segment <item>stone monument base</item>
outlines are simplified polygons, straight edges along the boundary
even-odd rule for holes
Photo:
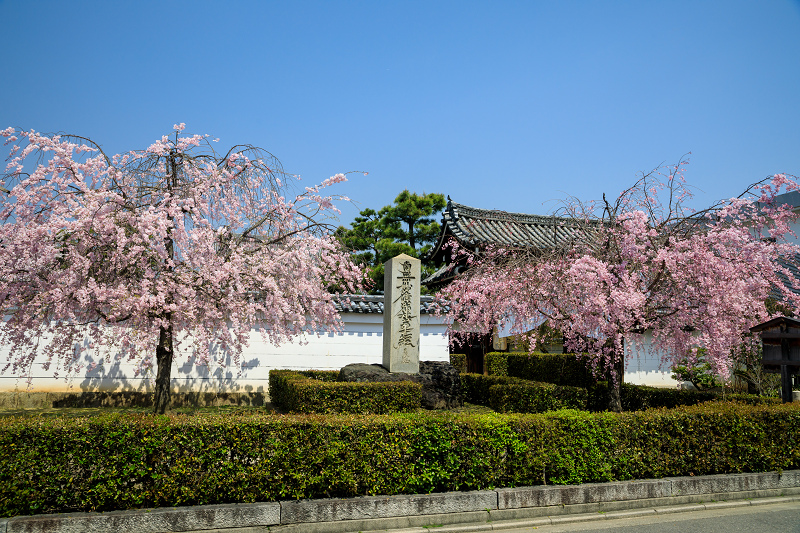
[[[391,373],[380,364],[349,364],[340,370],[339,381],[366,382],[412,381],[422,385],[422,407],[426,409],[448,409],[463,406],[463,400],[459,373],[449,362],[437,361],[419,361],[419,374]]]

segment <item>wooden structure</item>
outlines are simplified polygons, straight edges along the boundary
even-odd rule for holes
[[[762,359],[765,371],[781,374],[781,382],[782,398],[784,402],[792,402],[792,376],[800,372],[800,320],[784,317],[779,317],[749,328],[752,333],[758,333],[762,340]]]

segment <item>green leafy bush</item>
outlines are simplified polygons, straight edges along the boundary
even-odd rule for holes
[[[630,411],[658,408],[674,408],[679,406],[694,405],[708,401],[714,400],[718,397],[712,392],[670,388],[661,388],[623,383],[621,387],[621,401],[623,410]]]
[[[338,382],[338,371],[305,371],[271,370],[269,376],[270,397],[273,404],[281,410],[298,413],[374,413],[381,414],[419,409],[421,405],[421,384],[406,381],[396,382]]]
[[[480,374],[469,373],[460,375],[462,392],[464,396],[464,401],[475,404],[489,406],[489,388],[494,385],[511,383],[515,380],[506,376],[487,376]]]
[[[585,410],[587,406],[587,390],[582,388],[561,386],[548,383],[537,382],[504,376],[485,376],[481,374],[461,374],[462,388],[466,402],[488,406],[498,412],[537,413],[568,408]]]
[[[705,360],[706,348],[697,348],[697,353],[693,359],[688,354],[678,359],[672,367],[672,378],[678,381],[689,381],[699,390],[705,390],[713,388],[721,387],[722,383],[719,378],[711,369],[711,365]]]
[[[454,354],[450,353],[450,362],[453,367],[460,373],[467,373],[467,365],[466,354]]]
[[[536,381],[546,382],[569,386],[588,388],[594,385],[596,380],[591,371],[587,366],[585,359],[578,357],[574,354],[520,353],[508,353],[507,358],[507,367],[509,376]]]
[[[187,505],[273,501],[283,499],[426,493],[525,485],[577,483],[728,473],[800,469],[800,405],[748,405],[731,402],[711,402],[696,406],[622,413],[592,413],[568,410],[539,414],[463,414],[418,412],[388,415],[305,415],[233,414],[194,416],[104,415],[88,418],[0,417],[0,516]]]
[[[489,406],[497,412],[538,413],[563,409],[570,409],[587,410],[587,390],[583,388],[563,386],[547,383],[519,380],[508,384],[494,385],[489,388]]]
[[[506,352],[490,352],[484,355],[485,357],[488,375],[493,376],[508,376],[508,363],[507,359],[510,353]]]
[[[743,403],[750,405],[778,405],[783,402],[780,398],[761,396],[754,394],[735,393],[733,394],[717,394],[717,400],[722,401],[729,401]]]

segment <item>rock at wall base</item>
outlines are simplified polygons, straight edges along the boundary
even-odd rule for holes
[[[379,364],[366,364],[360,363],[348,365],[341,369],[339,376],[339,381],[366,382],[410,381],[422,384],[422,406],[426,409],[449,409],[463,406],[463,400],[459,373],[449,362],[437,361],[419,361],[420,370],[419,374],[390,373],[386,368]]]

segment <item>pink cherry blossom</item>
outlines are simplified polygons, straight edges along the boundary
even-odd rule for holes
[[[796,180],[782,173],[749,188],[745,194],[696,213],[683,206],[690,193],[682,177],[683,164],[670,169],[665,179],[656,171],[646,175],[613,202],[585,203],[572,199],[562,207],[580,226],[579,237],[557,249],[488,247],[478,253],[454,249],[470,268],[440,293],[456,338],[464,331],[486,333],[499,324],[521,334],[546,321],[563,332],[567,350],[588,354],[594,369],[612,379],[617,410],[624,357],[631,356],[632,347],[642,343],[645,330],[653,332],[653,346],[667,365],[696,347],[706,348],[706,359],[714,370],[725,375],[731,371],[731,351],[740,346],[748,328],[770,317],[765,304],[769,297],[780,299],[791,308],[800,309],[800,282],[786,262],[796,262],[800,249],[793,241],[792,224],[797,218],[787,206],[775,204],[777,193],[799,189]]]
[[[6,319],[0,334],[0,343],[9,347],[10,360],[3,370],[26,377],[37,352],[64,374],[78,372],[77,357],[94,345],[113,347],[117,358],[138,361],[140,372],[157,366],[156,409],[163,412],[169,397],[169,372],[173,356],[194,356],[204,364],[222,363],[230,353],[237,364],[255,326],[268,341],[278,344],[304,332],[340,328],[340,321],[333,304],[334,290],[358,291],[365,276],[335,241],[319,212],[333,207],[333,198],[320,193],[324,187],[345,180],[340,173],[302,194],[291,194],[290,180],[273,156],[248,146],[236,146],[227,154],[218,157],[204,136],[166,135],[146,149],[109,157],[93,142],[72,136],[48,136],[9,128],[0,132],[9,143],[18,138],[9,158],[3,185],[11,192],[4,198],[0,218],[0,299]],[[184,129],[183,122],[174,126],[177,133]]]

